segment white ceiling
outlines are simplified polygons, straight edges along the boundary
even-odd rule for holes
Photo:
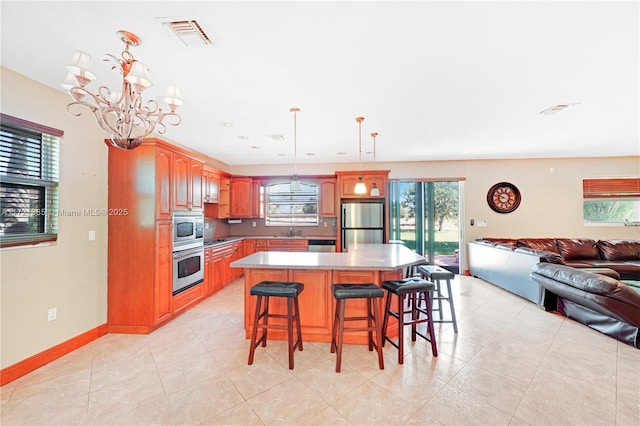
[[[102,60],[107,52],[119,56],[123,46],[115,32],[123,28],[140,36],[143,44],[133,49],[134,56],[150,68],[154,86],[145,92],[147,99],[162,95],[169,84],[179,84],[185,103],[179,110],[184,122],[167,130],[165,137],[230,165],[291,163],[293,159],[293,117],[288,109],[298,106],[298,163],[354,162],[358,160],[358,127],[354,117],[365,116],[362,128],[363,161],[371,161],[372,132],[377,132],[377,161],[386,161],[615,156],[640,155],[639,120],[639,1],[551,2],[496,1],[402,2],[211,1],[123,2],[1,1],[2,66],[60,90],[73,52],[81,49],[92,55],[98,82],[117,88],[117,74]],[[163,29],[157,18],[195,18],[214,42],[208,47],[185,48]],[[566,103],[580,104],[557,115],[538,114],[549,106]],[[267,135],[284,134],[286,141],[275,142]]]

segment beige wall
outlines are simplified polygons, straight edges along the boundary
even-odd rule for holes
[[[4,249],[0,253],[1,368],[6,367],[94,328],[106,322],[107,217],[72,217],[60,216],[59,221],[59,235],[57,243],[52,245],[15,249]],[[91,114],[85,113],[80,117],[69,116],[65,108],[70,98],[62,92],[42,85],[2,67],[1,72],[1,105],[3,113],[62,130],[64,134],[60,147],[59,210],[107,208],[107,148],[103,141],[105,134],[98,129]],[[47,310],[57,306],[58,314],[56,321],[47,322]],[[88,241],[89,230],[96,230],[96,241]]]
[[[594,159],[498,160],[404,163],[378,163],[376,168],[392,170],[390,178],[399,179],[462,177],[466,179],[464,187],[464,240],[468,241],[483,236],[506,237],[517,236],[540,237],[553,236],[607,238],[640,238],[640,229],[628,227],[585,227],[582,222],[581,181],[582,177],[640,175],[640,157]],[[58,242],[51,246],[0,251],[1,368],[6,367],[98,326],[106,322],[107,217],[60,217]],[[91,115],[71,117],[64,108],[70,99],[63,93],[1,68],[1,106],[4,113],[60,129],[65,132],[60,151],[60,209],[107,208],[107,149],[103,142],[105,134],[98,129]],[[522,191],[523,201],[518,210],[508,215],[496,214],[488,208],[485,199],[488,188],[499,180],[513,182]],[[291,166],[236,166],[229,169],[232,174],[257,175],[290,175]],[[336,170],[357,170],[357,164],[298,165],[300,174],[332,174]],[[468,226],[471,218],[488,221],[488,227],[482,228]],[[47,309],[58,307],[58,320],[47,322]],[[88,241],[88,230],[96,230],[96,241]]]
[[[449,178],[465,178],[463,193],[463,218],[462,237],[463,243],[482,237],[582,237],[598,239],[640,239],[640,227],[584,226],[582,214],[582,179],[587,177],[640,176],[640,157],[628,157],[514,160],[436,161],[432,162],[376,163],[376,169],[391,170],[390,179]],[[486,201],[487,190],[494,184],[502,181],[511,182],[517,186],[522,195],[522,202],[517,210],[509,214],[499,214],[489,208]],[[286,175],[291,173],[290,167],[269,166],[265,173],[265,167],[251,166],[230,167],[233,174],[256,175],[267,174]],[[298,172],[302,175],[306,174],[329,173],[333,170],[358,170],[358,164],[308,165],[298,165]],[[461,268],[466,269],[465,243],[461,248]],[[470,219],[487,222],[487,227],[470,226]]]

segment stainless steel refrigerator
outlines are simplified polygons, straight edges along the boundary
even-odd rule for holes
[[[341,252],[347,251],[352,247],[358,244],[377,243],[384,243],[384,202],[381,200],[370,201],[343,201],[341,205]]]

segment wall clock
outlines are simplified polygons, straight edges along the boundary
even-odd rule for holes
[[[487,194],[487,203],[491,209],[499,213],[510,213],[517,209],[521,201],[521,196],[520,192],[516,186],[507,182],[499,182],[490,188]]]

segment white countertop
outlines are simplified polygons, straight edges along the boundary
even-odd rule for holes
[[[302,269],[358,270],[393,270],[422,262],[426,259],[401,244],[359,244],[348,253],[308,252],[281,252],[273,251],[257,252],[231,263],[231,267],[237,268]]]

